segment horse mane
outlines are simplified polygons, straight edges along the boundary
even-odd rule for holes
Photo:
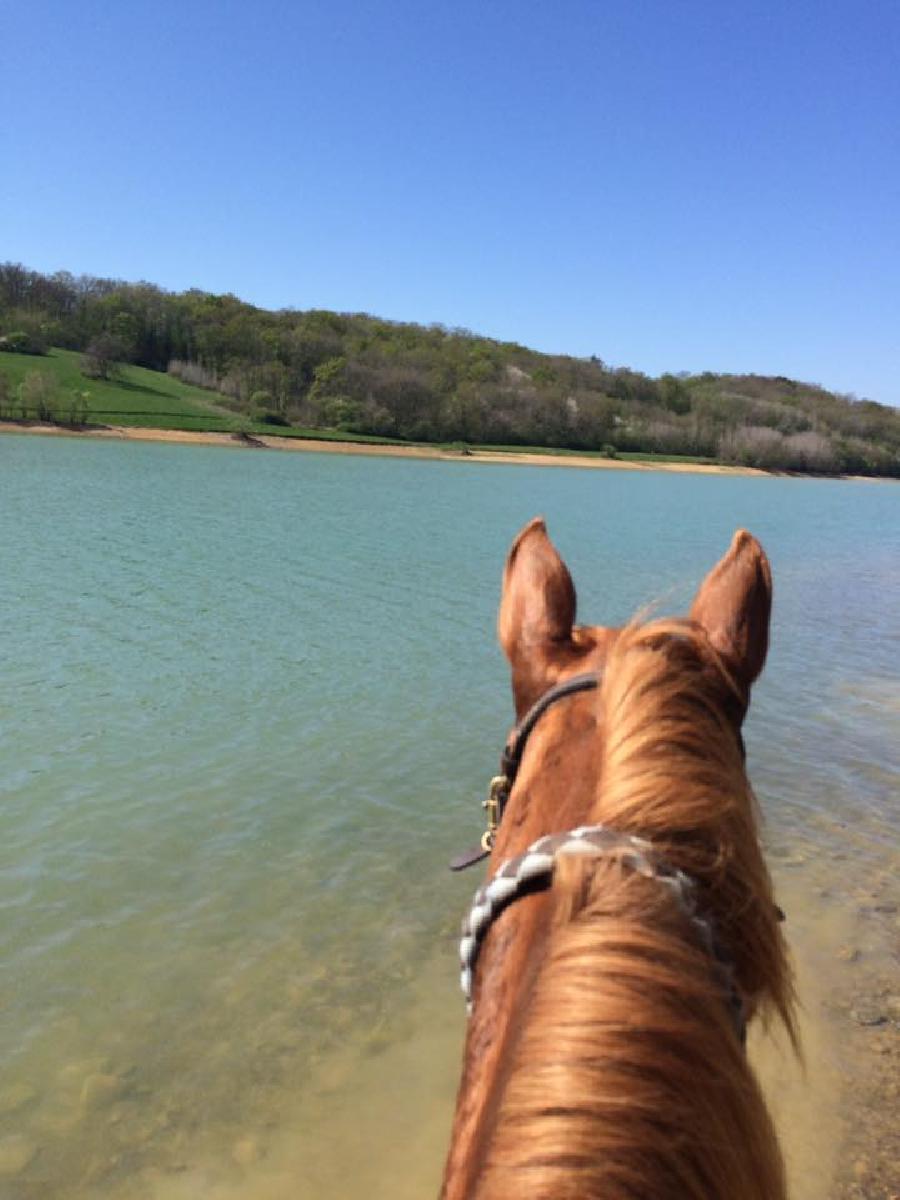
[[[482,1155],[477,1200],[507,1200],[511,1195],[551,1200],[781,1200],[785,1195],[783,1166],[768,1112],[732,1024],[721,978],[684,911],[660,882],[626,870],[615,857],[561,857],[551,890],[552,924],[506,1062]],[[695,878],[700,912],[710,920],[733,965],[735,982],[748,1005],[777,1013],[794,1039],[792,979],[759,839],[756,806],[746,775],[737,727],[747,701],[701,629],[690,622],[669,620],[626,626],[610,652],[598,698],[598,783],[590,821],[649,838],[659,855]]]

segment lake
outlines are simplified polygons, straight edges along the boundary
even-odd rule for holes
[[[799,1199],[833,1195],[846,1168],[877,1182],[894,1168],[872,1149],[878,1113],[897,1091],[900,822],[900,489],[896,484],[524,467],[9,436],[0,437],[0,662],[0,1197],[111,1200],[404,1199],[437,1192],[465,1024],[455,961],[456,928],[479,875],[451,876],[445,862],[480,835],[480,803],[511,722],[509,679],[494,633],[501,566],[515,531],[539,512],[573,573],[585,622],[619,623],[648,601],[680,613],[739,525],[760,537],[774,565],[775,603],[771,654],[746,727],[750,771],[766,817],[767,845],[798,966],[808,1058],[806,1083],[780,1047],[760,1039],[754,1050],[773,1097]]]

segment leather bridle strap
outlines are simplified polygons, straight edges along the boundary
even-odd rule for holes
[[[529,737],[541,716],[558,700],[583,691],[594,690],[599,686],[600,676],[592,672],[574,676],[556,685],[541,696],[529,710],[516,727],[501,757],[501,769],[511,789],[517,775],[526,744]]]
[[[492,849],[495,834],[517,775],[528,739],[542,715],[557,701],[577,693],[597,689],[601,677],[595,673],[584,673],[570,678],[552,687],[539,698],[513,730],[501,756],[501,774],[492,778],[487,800],[482,803],[488,814],[487,826],[479,845],[453,859],[449,865],[452,871],[461,871],[486,858]]]

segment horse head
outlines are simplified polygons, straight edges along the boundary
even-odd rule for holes
[[[758,541],[742,530],[700,585],[687,618],[633,622],[621,628],[578,625],[573,580],[538,518],[521,530],[506,559],[498,624],[499,639],[510,664],[517,726],[507,747],[502,818],[490,837],[491,862],[464,936],[464,982],[471,990],[472,1010],[443,1193],[447,1200],[568,1197],[778,1200],[785,1188],[775,1134],[743,1051],[743,1028],[759,1007],[773,1009],[793,1032],[791,975],[758,834],[755,802],[745,772],[742,722],[767,653],[772,588],[770,566]]]

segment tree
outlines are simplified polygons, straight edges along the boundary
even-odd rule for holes
[[[691,405],[690,393],[683,381],[671,374],[663,374],[658,382],[660,400],[664,407],[677,414],[684,414],[690,411]]]
[[[0,350],[24,354],[41,355],[46,354],[48,347],[47,327],[49,323],[44,316],[21,310],[12,310],[3,315],[4,334],[0,339]]]
[[[90,393],[86,391],[81,391],[77,389],[73,389],[70,394],[68,412],[68,423],[74,427],[84,426],[87,422]]]
[[[116,373],[118,365],[127,357],[127,348],[121,338],[115,334],[104,332],[96,337],[87,345],[82,362],[82,372],[92,378],[109,379]]]
[[[58,380],[46,371],[35,370],[27,373],[19,386],[19,399],[23,419],[36,419],[40,421],[55,421],[60,398]]]

